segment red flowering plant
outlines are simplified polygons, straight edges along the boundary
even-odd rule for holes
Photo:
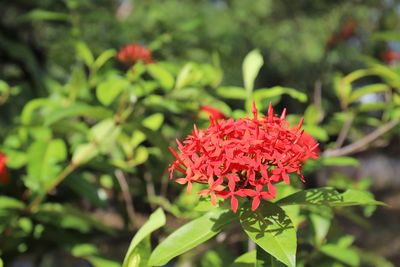
[[[253,104],[253,118],[246,118],[235,121],[231,119],[218,119],[210,116],[210,126],[206,129],[199,131],[195,125],[193,133],[186,138],[182,143],[177,139],[179,153],[170,148],[176,159],[169,168],[171,179],[175,170],[183,175],[176,179],[177,184],[187,184],[187,192],[191,191],[192,183],[206,184],[208,188],[198,193],[203,196],[210,196],[212,205],[216,205],[217,198],[230,199],[231,207],[235,213],[238,208],[238,197],[252,198],[252,211],[257,210],[261,200],[270,200],[275,198],[276,194],[275,184],[283,181],[288,184],[290,183],[289,174],[296,173],[303,182],[304,178],[301,173],[302,163],[310,158],[316,159],[318,155],[318,143],[311,137],[301,130],[302,119],[295,128],[290,128],[285,120],[286,110],[283,111],[281,117],[275,116],[273,108],[270,103],[267,116],[259,117],[255,104]]]
[[[290,185],[290,175],[295,174],[304,182],[302,168],[307,159],[319,159],[319,145],[314,138],[302,130],[303,119],[293,128],[286,120],[286,108],[280,116],[275,115],[271,103],[266,116],[259,116],[256,106],[253,101],[252,110],[253,116],[235,120],[210,116],[210,125],[205,129],[199,130],[195,124],[193,132],[182,142],[177,140],[178,149],[169,148],[176,158],[169,167],[170,179],[177,174],[175,181],[186,186],[189,193],[194,183],[201,184],[206,187],[198,195],[209,197],[215,207],[200,217],[182,226],[162,241],[152,252],[148,262],[149,266],[163,266],[176,257],[202,243],[223,231],[228,231],[238,221],[245,233],[255,244],[256,249],[239,257],[236,262],[240,264],[243,256],[247,263],[258,263],[254,266],[295,266],[304,264],[304,260],[296,258],[297,244],[297,229],[302,230],[310,212],[329,225],[333,207],[361,205],[380,205],[369,192],[350,189],[342,193],[331,187],[325,187],[301,190]],[[156,211],[149,220],[154,223],[165,219],[160,211]],[[217,205],[217,199],[229,199],[230,208],[222,201]],[[326,218],[322,214],[328,213]],[[310,222],[314,226],[315,220]]]
[[[136,43],[131,44],[127,45],[120,49],[116,57],[119,61],[125,64],[130,65],[134,65],[136,62],[141,61],[146,64],[149,64],[154,62],[153,60],[151,51],[149,49],[142,46]]]

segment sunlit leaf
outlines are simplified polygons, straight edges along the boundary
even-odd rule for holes
[[[133,238],[130,245],[125,257],[122,267],[132,267],[145,266],[146,262],[143,262],[140,258],[138,259],[136,254],[140,255],[136,249],[139,244],[147,237],[153,232],[159,228],[165,225],[166,219],[163,211],[160,207],[152,214],[151,214],[149,219],[139,230]]]
[[[370,192],[366,191],[357,190],[349,189],[343,193],[339,193],[335,188],[323,187],[322,188],[318,188],[299,191],[276,202],[279,205],[326,205],[334,207],[337,206],[344,206],[367,205],[386,205],[383,203],[375,200],[373,196]]]
[[[271,255],[286,265],[292,267],[296,266],[296,256],[297,241],[295,229],[290,219],[280,207],[270,202],[262,202],[256,211],[252,211],[247,205],[240,209],[240,222],[247,235],[259,246]]]
[[[129,81],[120,77],[115,76],[115,77],[106,80],[100,83],[97,87],[96,92],[96,96],[100,103],[101,103],[106,106],[109,106],[122,92],[126,90],[131,86]]]
[[[217,210],[208,213],[199,218],[192,221],[181,227],[170,235],[156,247],[150,257],[149,264],[151,266],[161,266],[169,262],[173,258],[182,254],[208,240],[217,234],[233,221],[235,220],[236,216],[229,211]]]
[[[247,92],[249,93],[253,91],[254,87],[254,83],[257,76],[260,70],[264,63],[263,58],[259,50],[252,50],[252,51],[248,53],[244,59],[243,63],[242,68],[244,83],[244,88],[245,86]]]
[[[174,78],[171,73],[170,73],[160,65],[158,64],[150,64],[146,66],[150,74],[153,78],[157,80],[164,89],[169,90],[173,88],[174,84]]]

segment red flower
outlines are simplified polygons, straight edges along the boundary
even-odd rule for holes
[[[7,169],[6,165],[7,157],[3,154],[0,151],[0,183],[3,184],[7,184],[9,182],[9,178]]]
[[[394,63],[395,62],[400,60],[400,52],[397,52],[393,50],[389,49],[380,54],[380,57],[385,63],[390,64]]]
[[[199,131],[195,125],[193,133],[184,140],[183,144],[177,139],[179,153],[170,148],[176,159],[169,167],[171,179],[174,171],[180,172],[183,176],[175,180],[181,184],[186,184],[189,192],[193,183],[198,183],[208,185],[208,189],[201,191],[200,195],[205,196],[210,195],[212,203],[216,204],[216,198],[230,198],[232,210],[236,212],[238,208],[238,197],[252,198],[252,210],[257,209],[261,200],[272,199],[276,196],[276,189],[274,184],[283,181],[290,184],[289,174],[296,173],[303,180],[301,173],[302,164],[305,160],[318,157],[318,143],[310,136],[301,131],[302,119],[296,128],[289,128],[285,119],[285,110],[280,117],[275,116],[271,104],[268,110],[268,116],[257,118],[257,109],[253,104],[253,118],[245,118],[235,121],[231,119],[224,119],[218,120],[212,117],[210,119],[210,126],[206,129]]]
[[[330,36],[326,43],[326,48],[330,49],[334,47],[340,43],[349,39],[353,36],[355,35],[357,27],[357,22],[351,19],[350,19],[343,24],[338,32],[335,33]]]
[[[200,111],[203,112],[207,113],[210,116],[217,120],[222,119],[227,119],[227,118],[223,112],[218,109],[211,106],[205,105],[204,106],[200,106]]]
[[[134,44],[130,44],[124,47],[118,52],[117,57],[119,61],[128,65],[132,65],[136,63],[137,61],[141,61],[146,64],[153,63],[152,55],[150,50],[135,43]]]

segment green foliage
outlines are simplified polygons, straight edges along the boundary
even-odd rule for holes
[[[367,190],[371,183],[365,179],[356,180],[336,171],[324,179],[327,168],[361,166],[354,154],[390,142],[397,133],[400,115],[400,76],[397,64],[390,66],[379,63],[381,53],[390,42],[399,40],[396,23],[386,9],[396,10],[391,4],[379,5],[368,2],[359,3],[323,1],[319,3],[257,0],[250,5],[242,1],[167,1],[161,5],[146,1],[136,1],[133,9],[119,9],[130,1],[99,2],[67,0],[60,2],[35,0],[28,4],[21,1],[1,3],[0,70],[0,149],[6,156],[10,184],[0,185],[0,267],[26,255],[44,266],[46,255],[58,250],[84,260],[97,267],[118,266],[121,259],[108,257],[115,254],[105,244],[115,242],[114,237],[128,244],[132,229],[136,231],[122,266],[161,266],[172,260],[197,266],[393,266],[379,255],[358,248],[343,221],[349,221],[367,228],[376,205],[384,205]],[[238,118],[250,115],[252,100],[263,113],[271,102],[280,111],[286,106],[294,116],[287,116],[291,128],[304,115],[304,130],[320,141],[321,158],[303,165],[307,183],[294,187],[277,183],[278,197],[272,202],[264,201],[255,213],[243,202],[238,215],[232,214],[222,202],[214,209],[205,198],[198,202],[198,196],[181,192],[173,185],[168,186],[167,168],[172,158],[167,148],[177,139],[189,133],[194,121],[202,129],[210,115],[200,111],[200,106],[210,106],[218,109],[228,117]],[[139,42],[152,50],[155,64],[138,62],[127,67],[116,61],[116,49],[131,42]],[[332,45],[347,22],[356,21],[356,29],[351,36]],[[236,253],[245,251],[248,237],[256,243],[256,249],[237,257]],[[183,224],[182,220],[191,220],[170,234],[172,226]],[[309,188],[316,181],[331,187]],[[160,206],[171,215],[166,217],[160,208],[150,215],[155,206]],[[371,9],[377,19],[371,23]],[[150,217],[145,224],[142,217]]]
[[[149,259],[150,253],[150,246],[149,235],[160,227],[164,226],[166,221],[165,216],[162,209],[160,208],[154,212],[150,217],[148,221],[143,225],[137,233],[132,240],[122,266],[125,267],[147,266],[147,263]]]
[[[256,212],[252,212],[248,207],[241,211],[240,218],[241,225],[248,236],[260,247],[273,257],[284,263],[287,266],[296,266],[296,249],[297,247],[296,232],[290,219],[280,207],[271,203],[266,202],[258,208]],[[257,251],[257,262],[266,260],[259,257],[259,253]],[[258,266],[266,266],[261,264]]]
[[[161,266],[169,262],[171,259],[184,253],[195,247],[211,238],[217,234],[237,218],[229,211],[214,210],[194,220],[178,229],[155,248],[150,257],[149,262],[149,266]]]

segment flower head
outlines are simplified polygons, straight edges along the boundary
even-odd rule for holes
[[[0,183],[3,184],[7,184],[9,182],[9,178],[7,168],[6,166],[7,158],[5,155],[0,152]]]
[[[152,55],[150,50],[138,44],[135,43],[124,46],[119,52],[118,51],[117,58],[119,61],[128,65],[132,65],[136,63],[137,61],[141,61],[146,64],[153,63]]]
[[[276,195],[276,189],[274,184],[283,181],[290,184],[289,174],[295,173],[304,181],[301,171],[303,162],[308,159],[318,157],[318,143],[310,136],[301,131],[302,119],[296,128],[290,128],[285,119],[285,109],[280,117],[275,116],[271,104],[268,110],[268,115],[258,118],[256,108],[253,103],[253,118],[245,118],[234,121],[233,119],[220,119],[210,118],[210,126],[206,129],[199,131],[195,125],[193,132],[182,143],[177,139],[179,153],[170,148],[176,159],[169,167],[171,179],[175,170],[182,175],[175,180],[181,184],[187,184],[187,190],[191,191],[192,183],[206,184],[209,188],[201,191],[200,195],[205,196],[209,195],[214,205],[217,197],[231,200],[232,211],[236,212],[238,207],[238,197],[252,198],[252,209],[256,210],[262,200],[273,199]]]

